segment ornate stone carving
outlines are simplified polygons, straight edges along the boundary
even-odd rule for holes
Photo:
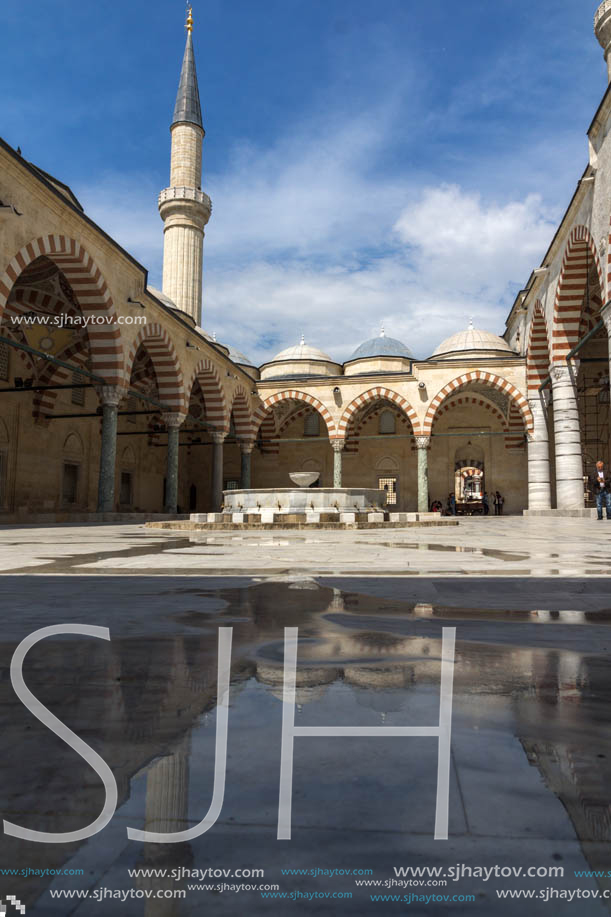
[[[427,449],[430,447],[431,437],[429,436],[416,436],[415,438],[417,449]]]

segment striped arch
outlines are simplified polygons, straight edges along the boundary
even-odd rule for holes
[[[131,380],[131,374],[139,347],[143,346],[149,355],[154,366],[159,400],[168,406],[171,411],[181,412],[186,411],[184,383],[181,367],[173,344],[166,330],[158,323],[152,323],[143,327],[131,344],[128,357],[126,371],[126,377]]]
[[[254,437],[251,411],[249,405],[249,400],[246,391],[243,386],[238,386],[233,395],[233,400],[230,408],[229,415],[233,414],[234,426],[237,439],[242,442],[252,442]]]
[[[416,413],[407,400],[394,391],[378,386],[367,391],[356,397],[348,406],[344,412],[339,424],[339,430],[340,438],[345,439],[348,432],[348,428],[356,413],[365,405],[374,401],[384,399],[393,403],[407,415],[411,423],[414,435],[420,435],[420,424]]]
[[[509,397],[510,401],[516,404],[520,412],[522,420],[527,432],[532,433],[533,429],[533,418],[527,400],[513,384],[494,374],[480,370],[475,370],[458,377],[445,385],[431,402],[423,423],[423,435],[431,435],[432,427],[441,405],[449,396],[473,383],[477,383],[487,385],[500,391]]]
[[[277,435],[276,418],[273,411],[268,411],[260,425],[258,433],[259,436],[258,443],[259,448],[262,455],[275,455],[279,454],[279,445],[277,441]]]
[[[344,450],[344,454],[357,454],[360,446],[360,436],[362,431],[370,421],[389,408],[389,403],[382,399],[377,400],[379,401],[369,402],[368,410],[360,410],[353,416],[346,435]],[[397,413],[397,420],[399,424],[405,427],[405,434],[413,433],[413,430],[410,418],[402,409],[393,402],[392,403]],[[414,437],[412,434],[411,441],[415,443]]]
[[[197,365],[193,371],[187,389],[187,406],[195,383],[197,379],[204,398],[206,417],[206,422],[217,431],[226,433],[229,431],[230,417],[218,369],[209,359],[203,358]]]
[[[253,425],[253,430],[256,433],[263,422],[268,411],[271,411],[274,405],[282,401],[300,401],[310,405],[320,413],[325,422],[329,438],[332,439],[339,439],[333,419],[327,408],[317,399],[309,394],[293,390],[286,390],[270,396],[262,403],[254,414]]]
[[[91,370],[104,378],[107,384],[122,385],[124,376],[124,357],[123,344],[113,302],[105,280],[91,256],[78,242],[63,235],[48,235],[31,241],[16,254],[0,279],[0,322],[12,289],[24,269],[38,257],[46,256],[60,268],[73,291],[83,314],[92,321],[87,327],[91,353]]]
[[[508,423],[507,425],[508,435],[505,439],[505,449],[521,449],[525,447],[524,430],[524,423],[516,402],[510,402]]]
[[[549,374],[550,368],[549,338],[546,320],[541,301],[536,300],[530,327],[527,355],[527,387],[529,396],[537,398],[539,394],[539,388]]]
[[[36,381],[41,385],[64,385],[71,384],[73,373],[64,367],[53,364],[47,364]],[[53,412],[56,403],[58,392],[53,390],[39,391],[34,395],[32,416],[37,420],[41,420]],[[62,360],[75,366],[75,372],[80,368],[88,370],[88,352],[82,340],[73,343],[57,356]]]
[[[572,231],[566,247],[556,294],[552,335],[552,362],[562,364],[570,351],[579,341],[589,265],[596,264],[600,292],[604,289],[603,277],[596,247],[586,226],[577,226]]]

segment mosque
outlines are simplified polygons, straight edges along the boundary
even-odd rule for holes
[[[287,487],[289,472],[319,471],[321,486],[381,488],[396,511],[426,511],[433,500],[478,500],[484,492],[502,492],[507,513],[581,515],[592,505],[590,478],[597,459],[609,460],[609,398],[611,159],[611,91],[608,87],[588,129],[588,158],[570,203],[543,258],[515,299],[503,336],[470,327],[440,343],[428,359],[415,359],[408,345],[384,333],[361,344],[344,364],[304,339],[259,367],[225,342],[217,341],[202,329],[203,240],[213,207],[202,185],[202,151],[205,134],[197,81],[191,12],[171,128],[170,181],[158,200],[164,235],[162,291],[148,286],[146,269],[90,219],[70,188],[0,140],[0,522],[54,521],[219,511],[225,489]],[[595,14],[595,34],[603,48],[611,80],[611,0],[604,0]]]

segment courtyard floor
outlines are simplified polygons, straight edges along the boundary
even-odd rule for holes
[[[611,886],[611,523],[573,519],[462,519],[459,527],[379,531],[219,533],[186,537],[130,525],[0,528],[0,709],[5,754],[0,758],[0,812],[10,823],[51,834],[76,830],[93,822],[105,804],[103,782],[87,763],[24,706],[11,686],[10,665],[17,644],[39,628],[68,623],[109,628],[110,641],[84,635],[49,635],[29,651],[24,666],[25,685],[109,765],[117,784],[118,808],[108,826],[85,841],[38,843],[4,834],[0,843],[0,899],[15,895],[35,917],[169,917],[308,914],[327,917],[396,913],[416,915],[608,915]],[[282,735],[284,636],[287,627],[300,629],[295,698],[297,726],[437,726],[443,628],[456,628],[448,840],[434,840],[438,744],[433,737],[296,737],[291,840],[276,840]],[[220,815],[208,832],[179,843],[145,843],[127,838],[127,828],[169,833],[193,829],[209,810],[214,780],[218,717],[217,660],[220,628],[232,628],[226,785]],[[401,867],[433,870],[417,877]],[[398,895],[401,900],[375,900],[376,895]]]

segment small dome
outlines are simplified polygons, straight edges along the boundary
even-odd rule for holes
[[[414,356],[407,346],[397,339],[386,336],[383,330],[378,337],[366,341],[357,348],[349,358],[347,362],[360,359],[380,357],[386,356],[391,357],[401,357],[413,360]]]
[[[473,328],[470,322],[468,329],[450,336],[439,345],[432,354],[432,358],[458,358],[466,352],[470,353],[477,352],[506,356],[515,354],[505,339],[490,332]]]
[[[147,289],[154,297],[160,301],[169,308],[180,311],[179,308],[174,301],[161,291],[151,286],[148,286]]]
[[[334,362],[329,355],[320,350],[305,343],[303,336],[299,345],[287,348],[276,355],[270,362],[289,361],[313,361]]]
[[[235,363],[239,365],[248,366],[254,367],[255,364],[245,355],[236,349],[230,346],[229,349],[229,358]]]

